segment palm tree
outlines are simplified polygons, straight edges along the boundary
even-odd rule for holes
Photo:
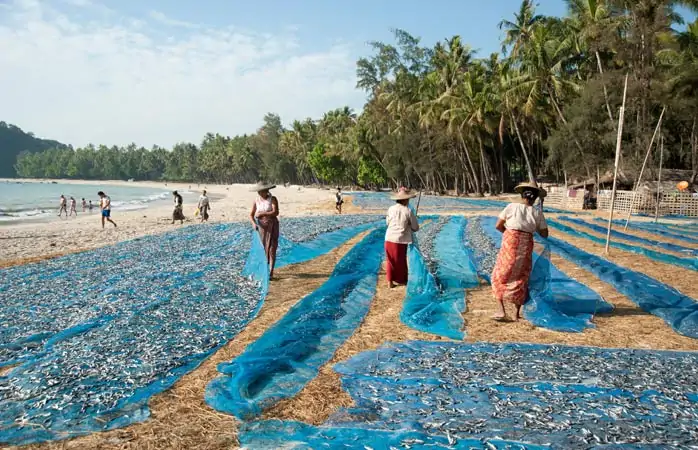
[[[536,27],[543,21],[544,17],[535,13],[535,6],[532,0],[522,0],[518,13],[515,13],[513,22],[508,20],[502,20],[499,24],[499,29],[505,31],[505,36],[503,43],[502,52],[506,53],[509,47],[511,47],[510,57],[515,59],[519,57],[522,50],[531,38]]]

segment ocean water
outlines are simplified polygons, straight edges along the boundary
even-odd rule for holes
[[[70,207],[70,196],[74,197],[77,202],[77,210],[80,215],[82,211],[81,201],[83,197],[87,202],[92,201],[94,207],[93,211],[99,211],[99,198],[96,193],[101,190],[111,197],[113,211],[144,209],[156,202],[162,202],[171,201],[171,191],[165,189],[123,186],[116,186],[100,184],[66,184],[46,182],[28,182],[0,181],[0,223],[12,221],[17,221],[47,218],[58,214],[59,206],[59,198],[62,193],[67,199],[68,211]]]

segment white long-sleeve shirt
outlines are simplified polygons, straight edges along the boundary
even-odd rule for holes
[[[419,224],[417,218],[410,208],[404,205],[397,203],[389,208],[386,217],[387,229],[384,241],[403,244],[413,243],[412,234],[419,230]]]

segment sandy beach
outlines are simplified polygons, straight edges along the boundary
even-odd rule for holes
[[[0,228],[0,267],[41,259],[48,257],[104,246],[146,235],[163,233],[183,225],[171,223],[172,206],[166,202],[138,210],[120,211],[114,207],[112,217],[118,225],[117,229],[107,223],[102,230],[98,208],[91,213],[79,213],[78,217],[62,218],[55,217],[39,222],[20,222],[3,224]],[[206,189],[211,200],[210,223],[220,223],[247,220],[251,203],[257,195],[249,190],[252,185],[223,185],[201,184],[199,188],[188,183],[169,183],[143,182],[106,181],[100,183],[108,195],[110,186],[137,186],[176,190],[187,190],[191,185],[191,191],[195,192]],[[329,214],[334,212],[334,193],[330,190],[293,186],[279,186],[273,192],[279,200],[281,217],[288,216]],[[184,226],[198,224],[200,220],[194,216],[196,206],[193,199],[185,199],[184,210],[186,218]],[[26,182],[37,181],[55,181],[65,184],[94,184],[94,181],[72,180],[11,180]]]

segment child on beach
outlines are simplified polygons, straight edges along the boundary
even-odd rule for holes
[[[93,205],[91,200],[89,200],[89,204],[88,206],[90,213],[93,209]]]
[[[68,215],[66,199],[63,194],[60,196],[59,205],[59,213],[58,217],[62,217],[61,216],[64,211],[66,214],[66,218]]]
[[[110,217],[111,204],[110,197],[106,195],[103,191],[99,191],[98,195],[100,198],[100,203],[101,217],[102,229],[105,225],[105,220],[111,223],[117,228],[117,225]]]
[[[77,218],[76,202],[75,198],[71,196],[70,199],[70,216],[74,215],[72,214],[74,213]]]
[[[82,208],[82,212],[85,212],[87,207],[87,203],[85,199],[86,198],[82,198],[82,202],[81,204]]]

